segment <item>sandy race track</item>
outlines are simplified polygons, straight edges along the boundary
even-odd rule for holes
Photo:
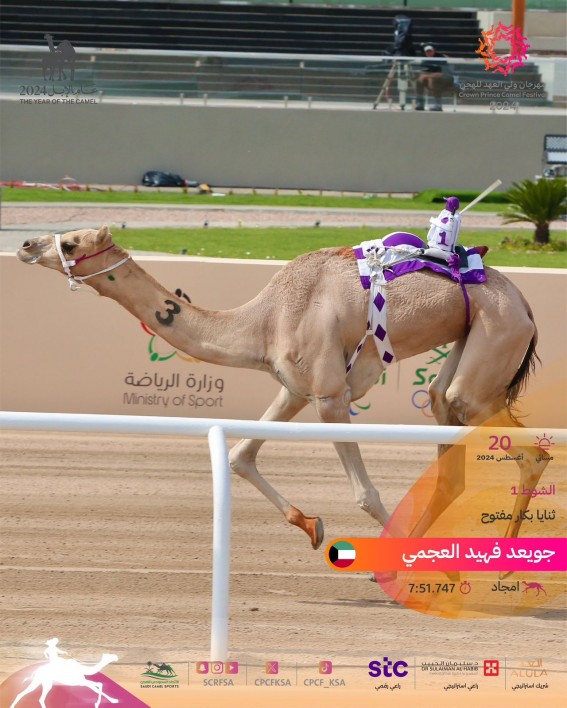
[[[178,667],[208,656],[210,624],[212,506],[210,463],[206,441],[191,439],[17,432],[1,434],[0,512],[2,529],[2,550],[0,572],[3,617],[0,648],[1,681],[18,668],[40,661],[47,638],[58,636],[64,649],[76,657],[97,657],[104,651],[118,653],[121,667],[135,684],[147,661],[166,661]],[[276,655],[281,662],[307,664],[330,658],[337,665],[367,667],[370,659],[384,655],[441,657],[538,656],[551,660],[561,653],[564,642],[560,611],[535,612],[522,618],[500,618],[482,621],[443,620],[401,608],[363,575],[342,575],[331,570],[325,562],[323,548],[314,552],[302,532],[289,526],[260,494],[243,479],[233,480],[233,520],[230,616],[230,656],[242,663],[261,664]],[[260,455],[260,468],[278,489],[307,514],[320,514],[325,522],[327,542],[339,536],[365,536],[377,533],[373,521],[356,507],[349,484],[330,444],[267,442]],[[435,455],[433,446],[363,445],[363,455],[388,509],[392,509]]]

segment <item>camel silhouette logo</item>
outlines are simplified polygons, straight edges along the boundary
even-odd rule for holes
[[[84,664],[70,657],[64,658],[67,653],[58,647],[59,639],[53,638],[46,642],[47,647],[42,654],[47,660],[21,669],[7,678],[0,686],[0,707],[5,708],[59,708],[77,706],[84,708],[104,708],[104,706],[116,705],[120,708],[151,708],[144,702],[107,676],[98,672],[119,658],[114,654],[103,654],[96,665]]]
[[[33,672],[29,685],[17,695],[9,708],[15,708],[23,697],[41,687],[41,694],[39,700],[40,708],[47,708],[45,700],[55,683],[65,686],[81,686],[91,689],[98,697],[94,704],[94,708],[99,708],[102,697],[106,698],[110,703],[117,704],[119,700],[110,696],[103,692],[103,686],[101,682],[88,679],[87,677],[98,673],[100,669],[113,662],[118,660],[118,656],[111,654],[103,654],[100,661],[94,666],[84,665],[73,659],[65,659],[60,656],[67,653],[57,647],[58,639],[54,638],[46,641],[47,647],[43,655],[49,660]]]
[[[76,51],[68,40],[64,40],[55,47],[52,34],[45,34],[44,37],[46,39],[50,52],[42,57],[43,77],[45,81],[63,80],[67,80],[67,75],[64,70],[68,69],[70,81],[74,81]],[[57,71],[57,79],[54,77]]]
[[[531,582],[521,581],[526,588],[521,592],[527,593],[533,589],[536,593],[536,598],[543,592],[547,597],[547,594],[544,588],[540,583],[536,582]]]

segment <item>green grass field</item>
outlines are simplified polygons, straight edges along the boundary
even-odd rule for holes
[[[383,237],[393,229],[310,227],[306,228],[210,228],[188,229],[166,228],[144,229],[121,229],[113,231],[116,242],[128,250],[173,253],[180,254],[184,249],[187,255],[226,258],[289,260],[303,253],[325,247],[345,245],[353,246],[363,241]],[[565,268],[567,264],[567,251],[535,250],[525,246],[517,247],[500,245],[504,235],[511,239],[530,238],[530,232],[516,230],[506,231],[474,231],[460,230],[460,241],[464,246],[487,245],[491,248],[484,261],[489,265]]]
[[[224,197],[216,197],[209,195],[201,195],[190,189],[185,194],[178,190],[144,191],[139,192],[127,191],[72,191],[32,188],[31,189],[3,187],[2,198],[5,203],[20,202],[43,202],[52,203],[69,202],[74,203],[83,202],[113,204],[170,204],[174,206],[185,205],[300,207],[357,209],[432,209],[432,205],[439,203],[441,192],[430,190],[412,198],[375,196],[371,194],[363,196],[334,196],[326,194],[303,194],[298,190],[298,194],[256,194],[252,192],[244,194],[231,194],[226,192]],[[504,206],[501,196],[489,195],[489,199],[475,206],[478,211],[500,211]],[[476,193],[468,192],[455,195],[460,197],[464,206],[475,197]]]
[[[171,253],[213,257],[289,260],[302,253],[324,247],[340,245],[354,245],[364,240],[383,237],[394,229],[319,227],[321,228],[222,228],[207,229],[157,228],[133,230],[126,229],[115,232],[116,240],[128,250]],[[48,189],[28,189],[5,187],[1,190],[4,203],[15,204],[19,202],[135,204],[148,205],[187,205],[269,207],[305,207],[318,208],[424,210],[437,214],[443,195],[451,193],[460,198],[463,206],[476,197],[476,193],[430,190],[411,197],[365,195],[361,196],[302,193],[299,189],[296,194],[263,193],[227,194],[223,197],[196,194],[193,188],[184,193],[179,190],[160,190],[136,192],[131,188],[111,191],[68,191]],[[472,231],[462,229],[459,240],[465,245],[487,245],[491,249],[484,262],[490,265],[529,267],[567,267],[566,241],[558,239],[561,234],[551,235],[558,240],[542,249],[530,244],[502,245],[504,237],[513,242],[532,238],[532,231],[509,228],[500,230]],[[501,212],[506,208],[502,193],[495,192],[474,207],[476,211]]]

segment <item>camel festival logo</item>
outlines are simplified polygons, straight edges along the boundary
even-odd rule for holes
[[[485,64],[485,71],[492,71],[492,73],[500,73],[506,76],[514,73],[517,68],[523,66],[527,58],[527,50],[531,48],[526,39],[522,34],[521,29],[513,26],[505,26],[500,22],[496,27],[492,25],[490,29],[482,31],[482,38],[478,39],[480,47],[474,51]],[[496,53],[505,45],[505,53]]]
[[[0,705],[6,708],[71,708],[77,706],[98,708],[104,699],[104,705],[114,704],[124,708],[149,708],[148,705],[100,672],[105,667],[119,659],[116,654],[103,654],[96,664],[84,664],[72,658],[64,658],[68,653],[58,647],[59,638],[53,638],[46,641],[46,648],[43,653],[46,661],[21,669],[7,678],[0,686]]]

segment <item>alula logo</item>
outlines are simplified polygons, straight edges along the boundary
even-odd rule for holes
[[[492,25],[491,29],[482,31],[482,38],[478,39],[480,46],[475,52],[485,62],[485,71],[491,71],[495,73],[501,73],[505,76],[512,74],[519,67],[523,66],[527,58],[527,51],[530,47],[520,29],[513,26],[505,26],[500,22],[496,27]],[[497,54],[497,50],[501,51],[504,47],[506,52]]]

